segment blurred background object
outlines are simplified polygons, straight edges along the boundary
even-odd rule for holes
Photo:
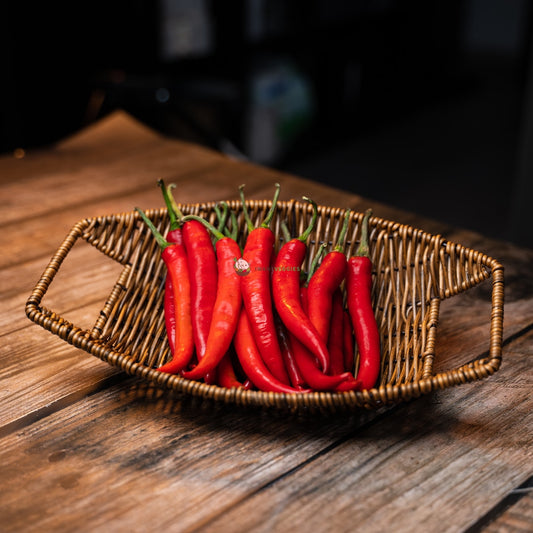
[[[533,197],[531,181],[533,137],[530,75],[532,6],[527,0],[290,0],[155,0],[30,3],[7,0],[0,6],[0,153],[43,148],[120,108],[162,133],[339,187],[384,202],[500,238],[533,247],[526,210]]]

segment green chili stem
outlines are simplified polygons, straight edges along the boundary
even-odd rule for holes
[[[237,223],[236,215],[233,210],[229,209],[227,202],[220,202],[223,207],[223,213],[221,213],[217,205],[215,205],[214,209],[217,215],[219,221],[218,230],[226,236],[231,238],[236,241],[238,236]],[[231,221],[231,230],[229,229],[227,224],[228,220],[228,216]]]
[[[161,187],[163,194],[164,200],[166,205],[170,220],[170,224],[171,230],[178,229],[181,225],[181,220],[183,217],[183,215],[176,203],[171,192],[171,189],[175,188],[175,184],[171,184],[166,187],[163,179],[159,179],[157,183]]]
[[[356,252],[356,256],[362,256],[369,257],[368,229],[368,223],[369,219],[372,214],[372,209],[367,209],[363,218],[362,224],[362,228],[361,239],[359,246]]]
[[[260,227],[265,228],[269,228],[277,207],[277,202],[279,197],[280,191],[280,183],[275,183],[276,190],[272,202],[271,206]],[[244,193],[245,184],[239,186],[239,191],[243,208],[244,217],[249,231],[251,231],[255,228],[249,216],[246,204]]]
[[[277,207],[277,202],[279,197],[280,191],[280,184],[276,182],[275,186],[276,188],[270,209],[260,227],[269,228]]]
[[[243,208],[243,212],[246,224],[247,224],[248,230],[250,232],[255,228],[253,223],[249,215],[244,195],[244,189],[245,185],[243,184],[239,186],[239,190],[242,206]]]
[[[326,243],[322,243],[316,253],[311,263],[306,279],[306,284],[308,284],[311,278],[316,270],[321,259],[326,249],[327,245]]]
[[[287,225],[286,221],[282,221],[281,223],[281,227],[283,238],[285,242],[285,243],[290,241],[292,238]]]
[[[167,242],[163,236],[157,229],[152,222],[140,208],[136,207],[134,211],[138,212],[141,217],[153,234],[162,250],[166,248],[166,247],[171,246],[171,243]]]
[[[236,241],[238,236],[238,230],[237,217],[234,211],[233,210],[229,210],[229,214],[231,222],[231,232],[228,231],[229,237]]]
[[[350,209],[346,209],[345,216],[343,225],[340,232],[337,244],[334,249],[334,251],[343,252],[345,247],[345,243],[347,230],[348,229],[349,221]]]
[[[176,187],[176,185],[172,183],[167,187],[167,188],[171,206],[172,206],[172,209],[176,214],[180,221],[184,217],[183,213],[178,206],[172,193],[171,192],[172,189]]]
[[[219,204],[215,204],[214,209],[215,212],[217,217],[218,223],[218,230],[222,232],[223,232],[226,227],[227,220],[228,216],[228,204],[225,202],[221,202],[223,209],[222,213],[217,205]]]
[[[318,216],[318,208],[316,203],[311,199],[307,197],[301,197],[306,201],[310,203],[313,207],[313,213],[310,224],[307,228],[298,239],[304,242],[306,241],[313,230],[317,220]]]

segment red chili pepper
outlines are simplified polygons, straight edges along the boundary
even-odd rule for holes
[[[158,368],[160,372],[177,373],[188,365],[194,352],[194,344],[192,331],[191,314],[190,287],[186,253],[183,245],[169,243],[159,232],[148,217],[140,209],[135,208],[152,232],[161,249],[161,256],[167,268],[167,276],[170,276],[172,289],[175,321],[175,335],[176,341],[171,361]],[[172,307],[167,307],[164,313],[172,313]]]
[[[279,315],[289,332],[308,348],[317,359],[323,371],[327,373],[329,366],[329,357],[326,342],[320,335],[302,308],[300,297],[300,271],[307,249],[306,241],[314,227],[317,217],[317,205],[309,199],[313,206],[313,217],[308,227],[300,237],[289,240],[282,246],[277,255],[274,265],[272,277],[272,290],[275,307]]]
[[[329,332],[332,319],[333,293],[337,290],[344,279],[346,274],[347,260],[343,251],[345,237],[349,221],[350,210],[347,210],[345,216],[338,243],[333,250],[327,253],[318,267],[311,277],[308,284],[308,314],[309,318],[323,339],[327,342],[329,338]]]
[[[281,382],[289,384],[289,378],[286,371],[274,321],[271,286],[271,261],[274,249],[275,235],[270,228],[270,223],[275,212],[280,188],[279,184],[276,184],[276,190],[271,207],[260,227],[255,227],[249,217],[243,192],[243,185],[239,188],[242,201],[244,215],[249,231],[243,252],[243,258],[249,267],[240,280],[243,299],[243,303],[249,318],[255,342],[263,360],[270,372]]]
[[[316,365],[315,359],[308,349],[299,342],[297,338],[291,335],[290,340],[293,353],[298,367],[306,384],[312,389],[317,391],[334,390],[338,390],[339,385],[346,384],[345,390],[354,390],[357,384],[352,374],[347,372],[333,375],[323,373]]]
[[[241,257],[241,250],[235,240],[225,236],[205,220],[195,215],[187,215],[181,220],[185,222],[192,220],[196,220],[205,225],[216,238],[216,251],[218,270],[218,282],[212,320],[210,326],[205,353],[203,357],[192,370],[183,372],[183,376],[189,379],[198,379],[203,378],[210,372],[214,370],[230,347],[235,331],[242,304],[242,297],[240,287],[240,277],[236,271],[235,264]]]
[[[321,391],[330,390],[336,390],[342,385],[344,386],[343,390],[351,390],[356,388],[357,384],[352,374],[347,372],[329,375],[321,371],[318,367],[315,359],[308,349],[293,335],[289,333],[290,344],[297,365],[301,373],[306,384],[312,389]],[[303,310],[307,310],[308,304],[308,292],[307,287],[302,286],[300,292]]]
[[[173,235],[179,231],[186,250],[190,280],[191,300],[191,315],[194,341],[197,358],[201,359],[204,355],[215,303],[218,273],[216,256],[209,232],[204,225],[195,220],[183,221],[184,216],[175,201],[171,193],[174,183],[165,188],[163,180],[157,181],[161,187],[171,222],[171,231],[168,235]],[[214,382],[214,376],[206,375],[205,382]]]
[[[255,343],[249,319],[245,310],[242,309],[240,315],[234,339],[234,343],[235,349],[244,372],[251,381],[259,390],[267,392],[294,393],[303,393],[309,391],[291,387],[291,386],[281,382],[272,375],[264,363]]]
[[[249,390],[252,386],[251,380],[247,379],[243,382],[239,381],[233,365],[231,354],[230,351],[224,355],[216,370],[217,382],[219,386],[230,389],[233,388],[241,388],[247,390]]]
[[[165,280],[164,304],[165,324],[171,355],[174,355],[176,340],[176,318],[175,313],[176,311],[174,297],[174,290],[171,276],[167,274]],[[173,219],[171,215],[171,227],[166,236],[167,242],[181,246],[183,246],[183,235],[181,229],[177,223]]]
[[[354,351],[353,329],[351,321],[350,316],[347,310],[345,308],[343,315],[343,341],[344,363],[344,369],[349,372],[353,372],[355,360]]]
[[[305,389],[305,382],[296,362],[290,342],[289,335],[278,315],[275,316],[275,317],[278,334],[279,342],[284,364],[292,386],[298,389]]]
[[[369,389],[375,386],[380,370],[381,359],[380,348],[380,338],[377,324],[372,306],[371,296],[372,286],[372,264],[369,256],[368,233],[368,220],[371,215],[371,210],[367,210],[363,219],[362,228],[362,236],[360,244],[355,256],[351,257],[348,262],[347,280],[346,285],[348,308],[352,322],[359,354],[359,366],[356,380],[360,381],[362,389]]]
[[[337,289],[333,294],[332,299],[331,321],[329,330],[328,343],[328,348],[330,356],[330,374],[338,374],[349,370],[345,368],[344,341],[344,317],[343,296],[341,290]]]
[[[172,357],[174,355],[176,342],[176,309],[175,304],[174,289],[171,276],[167,273],[165,278],[164,301],[164,311],[165,327],[171,355]]]
[[[183,238],[189,260],[188,264],[191,282],[191,298],[193,306],[192,322],[196,348],[198,357],[202,358],[205,353],[210,326],[212,319],[216,295],[218,276],[218,271],[215,251],[210,237],[205,227],[196,221],[192,220],[183,225]]]

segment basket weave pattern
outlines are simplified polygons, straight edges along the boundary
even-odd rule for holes
[[[503,312],[503,268],[498,262],[483,254],[408,226],[374,217],[369,220],[369,235],[373,272],[373,305],[381,334],[382,366],[378,385],[373,390],[344,393],[314,392],[307,394],[285,394],[222,388],[159,372],[155,369],[170,358],[164,323],[163,300],[165,270],[156,241],[136,212],[82,220],[75,225],[50,262],[26,303],[26,313],[31,320],[68,342],[117,367],[161,387],[166,387],[188,394],[234,404],[297,410],[343,411],[361,407],[374,409],[408,400],[435,390],[484,378],[496,372],[501,364]],[[41,305],[41,301],[66,255],[78,239],[83,239],[124,267],[91,331],[82,329]],[[488,356],[450,371],[434,374],[433,367],[440,302],[472,287],[492,277],[492,302]],[[308,254],[304,268],[308,267],[321,244],[325,242],[329,249],[336,243],[345,213],[343,208],[319,206],[319,215],[316,226],[308,241]],[[276,235],[276,248],[281,244],[281,222],[286,221],[293,237],[302,233],[310,221],[312,209],[308,204],[292,200],[280,203],[271,226]],[[347,257],[354,254],[359,242],[363,214],[351,212],[345,251]],[[215,223],[215,203],[180,205],[184,214],[197,214]],[[250,218],[255,222],[262,221],[272,201],[247,200]],[[170,228],[166,209],[146,211],[163,235]],[[236,212],[240,236],[244,243],[247,231],[240,201],[231,201],[228,206]]]

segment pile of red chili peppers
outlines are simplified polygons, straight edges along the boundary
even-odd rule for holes
[[[306,393],[312,391],[342,392],[369,389],[377,385],[381,366],[380,337],[371,301],[372,271],[368,240],[368,222],[372,210],[367,211],[363,219],[360,245],[354,257],[346,257],[344,250],[350,211],[346,210],[345,218],[337,243],[327,254],[317,253],[307,273],[301,272],[307,252],[307,242],[315,227],[318,211],[316,203],[304,197],[312,205],[313,213],[310,224],[299,237],[291,237],[284,223],[280,249],[275,249],[276,236],[270,226],[276,211],[280,188],[277,184],[271,207],[261,224],[254,226],[248,212],[242,185],[240,192],[247,231],[241,249],[235,216],[223,202],[216,210],[217,225],[195,215],[183,215],[173,197],[170,187],[158,180],[169,214],[170,228],[166,236],[161,235],[150,220],[140,209],[136,209],[157,240],[166,269],[164,300],[165,323],[171,358],[158,371],[229,388],[234,387],[284,393]]]

